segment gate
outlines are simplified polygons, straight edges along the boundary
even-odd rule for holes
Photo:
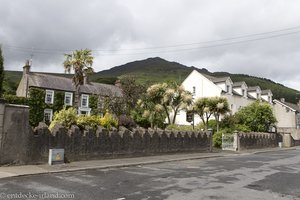
[[[237,149],[237,134],[233,133],[232,135],[231,133],[225,134],[223,132],[222,137],[222,150],[227,150],[236,151]]]

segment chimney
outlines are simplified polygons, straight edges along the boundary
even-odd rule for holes
[[[83,73],[83,84],[85,85],[91,83],[89,81],[88,74],[87,73]]]
[[[30,66],[31,67],[29,63],[29,60],[26,60],[25,66],[23,68],[23,75],[28,74],[29,74],[30,70]]]
[[[119,79],[115,81],[115,86],[121,88],[121,83]]]
[[[280,98],[280,101],[284,103],[285,102],[285,98]]]

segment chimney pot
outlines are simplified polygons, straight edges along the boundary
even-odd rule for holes
[[[25,66],[23,68],[23,75],[28,74],[29,74],[30,70],[30,66],[31,67],[29,63],[29,60],[26,60]]]
[[[89,84],[88,74],[86,73],[84,73],[83,76],[83,83],[84,85]]]
[[[285,102],[285,98],[280,98],[281,103],[282,102]]]

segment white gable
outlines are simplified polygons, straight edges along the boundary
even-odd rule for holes
[[[208,97],[221,96],[222,89],[218,86],[216,85],[210,80],[197,71],[195,70],[193,70],[189,75],[183,82],[182,85],[185,89],[185,90],[189,91],[193,94],[195,99],[202,97]]]

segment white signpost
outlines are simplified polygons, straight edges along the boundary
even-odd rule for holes
[[[49,165],[62,164],[64,163],[64,149],[49,149],[49,158],[48,163]]]

